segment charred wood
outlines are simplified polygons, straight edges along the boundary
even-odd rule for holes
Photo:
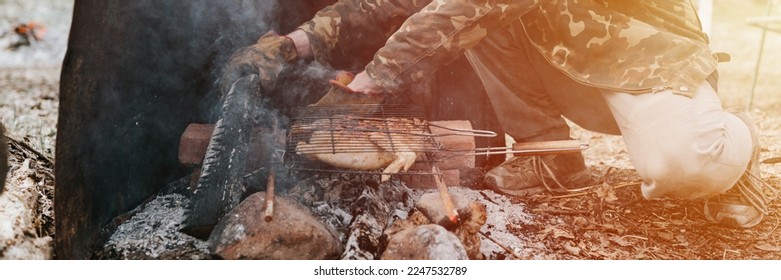
[[[344,253],[341,259],[358,260],[368,260],[379,259],[383,250],[383,232],[393,221],[398,219],[398,210],[410,208],[412,204],[411,193],[409,189],[395,181],[379,184],[375,181],[366,180],[366,185],[358,198],[349,206],[354,218],[350,224]]]
[[[252,75],[240,79],[235,83],[225,98],[222,109],[222,118],[217,121],[203,163],[201,174],[191,201],[187,208],[184,229],[186,233],[202,238],[207,237],[213,227],[223,215],[238,205],[246,190],[242,181],[243,180],[252,124],[250,116],[252,109],[252,96],[260,96],[260,89],[257,75]]]

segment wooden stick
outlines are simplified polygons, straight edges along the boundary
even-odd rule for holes
[[[550,197],[550,199],[558,199],[575,197],[587,195],[593,192],[594,188],[595,188],[600,185],[594,185],[587,187],[583,187],[584,191],[571,194],[556,196]],[[630,186],[639,186],[642,182],[643,181],[639,181],[635,182],[632,182],[619,185],[615,186],[612,186],[614,190]]]
[[[450,221],[454,224],[458,224],[458,214],[456,210],[451,196],[450,196],[446,186],[443,180],[439,169],[435,164],[432,168],[432,172],[436,183],[446,211],[448,217]]]
[[[479,231],[480,234],[484,237],[491,241],[497,245],[508,253],[512,255],[517,259],[519,260],[522,259],[521,257],[514,253],[515,252],[506,246],[500,243],[496,240],[488,235],[484,232],[483,231]]]
[[[553,141],[525,142],[513,143],[512,150],[525,156],[528,155],[543,155],[560,154],[580,152],[581,151],[588,147],[588,145],[577,140],[557,140]]]
[[[273,219],[274,197],[275,181],[275,171],[274,167],[270,165],[269,168],[269,172],[266,191],[265,202],[265,208],[263,214],[264,220],[267,222],[271,222]]]

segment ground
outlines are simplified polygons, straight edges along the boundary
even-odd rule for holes
[[[597,134],[575,128],[573,136],[592,145],[585,153],[587,161],[599,183],[588,191],[565,196],[539,196],[520,198],[499,196],[487,190],[473,190],[463,191],[501,209],[525,209],[524,217],[490,222],[483,230],[486,234],[484,242],[508,250],[490,257],[497,259],[507,258],[536,259],[781,259],[781,231],[777,230],[781,222],[781,202],[777,199],[772,202],[769,215],[756,227],[749,229],[731,229],[707,223],[702,212],[703,200],[682,201],[670,199],[644,200],[640,194],[639,179],[630,162],[620,137]],[[0,259],[51,259],[51,238],[53,234],[51,206],[53,194],[52,164],[55,146],[60,65],[64,52],[73,1],[53,0],[0,0],[0,120],[8,129],[13,140],[11,170],[5,191],[0,198]],[[744,107],[753,99],[751,113],[759,128],[764,162],[761,166],[766,181],[777,188],[781,183],[781,164],[774,163],[781,154],[781,98],[776,92],[781,83],[780,55],[770,50],[781,47],[781,34],[769,32],[764,46],[766,51],[756,72],[756,63],[760,48],[761,30],[746,24],[746,18],[767,14],[764,1],[715,0],[711,40],[714,51],[730,53],[732,61],[720,65],[720,95],[725,107]],[[48,27],[43,39],[28,45],[19,45],[21,38],[12,31],[16,25],[36,21]],[[513,234],[514,238],[497,237],[499,232]],[[752,87],[755,74],[758,78],[752,99]]]

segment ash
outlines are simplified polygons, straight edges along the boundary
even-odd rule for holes
[[[139,206],[138,213],[118,227],[104,247],[101,258],[116,259],[210,259],[207,243],[203,241],[180,232],[184,218],[185,206],[190,202],[185,196],[178,194],[166,194],[157,197],[145,205]]]
[[[352,250],[348,249],[361,247],[354,238],[350,238],[351,227],[357,223],[371,224],[373,228],[379,230],[379,233],[369,234],[378,237],[384,229],[398,219],[405,219],[414,206],[412,192],[402,181],[394,180],[384,183],[379,183],[379,175],[331,174],[333,175],[320,176],[316,175],[308,179],[302,180],[295,184],[288,190],[287,195],[295,198],[308,207],[327,225],[336,231],[340,240],[347,249],[343,257],[350,259],[353,254],[366,253],[361,250]],[[370,252],[376,254],[379,252]]]
[[[381,253],[378,239],[384,230],[396,220],[406,219],[421,195],[436,190],[412,190],[399,180],[378,184],[379,177],[344,175],[312,176],[302,180],[296,180],[290,187],[281,189],[279,194],[293,198],[304,204],[329,227],[333,229],[346,249],[342,259],[376,259]],[[180,232],[189,198],[175,192],[164,193],[133,211],[135,215],[120,225],[97,257],[103,259],[213,259],[206,242]],[[483,235],[480,249],[486,259],[536,258],[532,252],[535,248],[527,248],[533,242],[510,232],[531,224],[534,218],[525,210],[525,205],[514,203],[504,196],[489,190],[479,190],[462,187],[450,187],[449,191],[486,205],[487,221],[481,230]],[[365,236],[372,240],[368,245]]]

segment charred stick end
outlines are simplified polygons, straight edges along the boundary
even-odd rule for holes
[[[265,202],[265,206],[263,214],[264,220],[267,222],[271,222],[273,219],[274,197],[275,181],[275,172],[273,166],[269,166],[269,172],[266,191]]]
[[[449,219],[454,225],[458,223],[458,213],[455,207],[452,199],[442,178],[439,168],[433,165],[432,171],[436,183],[445,208],[445,210]]]

